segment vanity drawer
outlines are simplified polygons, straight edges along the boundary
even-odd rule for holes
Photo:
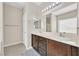
[[[44,50],[47,51],[47,39],[40,37],[39,42],[39,47]]]
[[[44,49],[39,48],[39,52],[42,56],[46,56],[47,55],[47,51],[43,50]]]
[[[40,42],[44,44],[47,44],[47,39],[46,39],[42,37],[40,37],[39,39],[39,43]]]
[[[39,48],[43,49],[43,50],[47,51],[47,44],[45,44],[39,43]]]
[[[39,41],[47,42],[47,40],[45,38],[41,37],[39,37]]]
[[[34,35],[32,35],[32,45],[34,49],[38,50],[38,36]]]

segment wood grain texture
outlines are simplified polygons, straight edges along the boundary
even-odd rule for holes
[[[48,55],[51,56],[66,56],[71,55],[71,51],[70,46],[62,43],[50,40],[48,40]]]
[[[32,47],[43,56],[78,56],[79,54],[79,48],[77,47],[72,46],[67,44],[56,41],[42,37],[36,35],[32,35]]]

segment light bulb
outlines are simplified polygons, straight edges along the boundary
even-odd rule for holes
[[[48,10],[48,6],[46,9]]]
[[[41,11],[44,12],[44,10]]]
[[[46,11],[46,9],[43,10]]]
[[[51,6],[50,4],[49,8],[53,7]]]
[[[56,2],[56,4],[59,4],[59,2]]]
[[[54,6],[55,6],[55,3],[51,4]]]

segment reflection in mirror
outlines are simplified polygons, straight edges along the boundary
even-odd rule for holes
[[[46,32],[51,32],[51,14],[47,14],[49,15],[46,15]]]
[[[58,32],[59,32],[72,33],[77,34],[77,10],[75,10],[70,12],[57,16],[58,24]]]
[[[60,36],[70,38],[75,39],[75,37],[77,34],[77,10],[73,10],[75,11],[68,12],[61,15],[58,15],[57,18],[57,25],[58,23],[57,28],[57,32],[60,33]]]
[[[41,29],[41,20],[36,18],[32,19],[34,20],[33,24],[34,22],[34,29]]]
[[[66,19],[60,20],[58,22],[58,32],[63,33],[68,33],[77,34],[77,17],[75,17],[73,18]]]

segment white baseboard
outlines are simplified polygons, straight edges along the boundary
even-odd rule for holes
[[[23,41],[23,43],[26,48],[26,50],[28,50],[32,48],[32,45],[31,47],[27,47],[25,43]]]
[[[33,48],[34,47],[30,47],[28,48],[26,49],[28,50]]]
[[[27,50],[27,47],[25,43],[23,42],[22,42],[24,45]]]
[[[16,45],[22,43],[22,41],[18,41],[20,42],[17,42],[5,45],[3,46],[6,47]]]

